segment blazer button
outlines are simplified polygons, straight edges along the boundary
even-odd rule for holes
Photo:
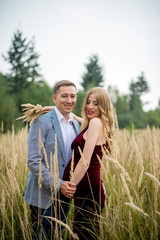
[[[62,164],[62,167],[65,167],[65,164]]]

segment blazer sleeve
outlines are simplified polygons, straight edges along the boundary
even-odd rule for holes
[[[45,147],[45,142],[48,131],[50,131],[51,127],[47,119],[46,119],[39,117],[33,122],[29,131],[28,140],[28,166],[30,170],[37,179],[39,178],[40,172],[40,160],[41,162],[41,175],[42,183],[46,188],[55,190],[54,181],[54,176],[52,176],[48,168],[47,168],[45,163],[44,162],[43,153],[42,149],[40,152],[39,147],[39,131],[41,136],[41,141]],[[63,182],[63,180],[59,179],[60,180],[56,182],[56,190],[60,190],[59,189]]]

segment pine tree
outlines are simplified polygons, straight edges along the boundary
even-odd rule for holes
[[[130,106],[130,110],[133,111],[133,110],[138,108],[138,109],[142,111],[142,102],[140,98],[143,94],[149,91],[149,87],[147,82],[144,76],[144,74],[142,71],[140,76],[138,76],[138,80],[134,82],[133,79],[131,82],[129,88],[131,92],[130,96],[130,100],[129,104]]]
[[[8,51],[6,56],[3,55],[4,59],[11,65],[10,72],[8,75],[8,88],[10,92],[11,93],[16,94],[20,97],[23,91],[23,90],[27,88],[31,82],[33,82],[41,76],[39,72],[39,66],[38,62],[39,54],[35,52],[34,48],[35,48],[34,44],[34,40],[27,41],[27,38],[23,37],[21,31],[17,30],[18,31],[14,33],[14,37],[13,37],[11,46]]]
[[[84,90],[87,91],[91,88],[97,86],[103,86],[104,80],[102,72],[102,67],[98,65],[100,64],[98,62],[99,60],[97,55],[95,55],[89,58],[89,63],[85,64],[87,71],[82,77],[83,79],[81,84]]]
[[[149,91],[149,87],[147,82],[144,76],[144,74],[142,71],[140,76],[138,76],[138,80],[135,82],[132,80],[130,84],[130,90],[132,94],[135,94],[139,96],[139,97],[143,94]]]

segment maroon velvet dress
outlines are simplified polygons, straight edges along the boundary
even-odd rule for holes
[[[75,207],[74,218],[73,228],[74,232],[76,232],[80,239],[96,239],[98,228],[97,220],[101,210],[103,209],[105,200],[105,194],[104,189],[100,175],[100,163],[97,157],[97,154],[101,160],[103,155],[101,145],[96,145],[93,153],[91,159],[89,168],[80,182],[77,186],[76,192],[74,196],[74,203]],[[79,146],[82,152],[84,147],[85,141],[83,135],[87,128],[86,128],[76,137],[71,146],[73,152],[74,149],[74,169],[81,157],[78,147]],[[71,160],[66,167],[63,178],[64,180],[68,181],[70,180]],[[104,143],[103,147],[107,147]]]

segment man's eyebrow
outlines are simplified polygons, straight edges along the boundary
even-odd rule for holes
[[[69,95],[76,96],[76,94],[74,93],[61,93],[61,95]]]

